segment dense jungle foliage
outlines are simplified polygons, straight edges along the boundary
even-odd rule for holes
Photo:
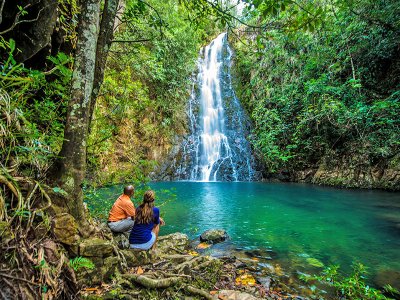
[[[249,17],[249,22],[260,19],[260,14],[264,13],[263,21],[255,30],[241,29],[237,36],[231,35],[236,51],[235,64],[239,97],[254,121],[254,147],[259,150],[269,173],[312,169],[322,165],[329,169],[334,167],[367,169],[372,166],[377,166],[381,169],[399,168],[400,112],[400,3],[396,1],[357,1],[345,0],[316,2],[268,1],[260,2],[258,9],[261,13]]]
[[[188,10],[176,1],[127,1],[125,10],[117,15],[114,38],[108,58],[104,82],[98,98],[90,128],[90,135],[88,143],[88,160],[90,177],[93,182],[104,183],[144,179],[154,167],[156,159],[161,160],[173,142],[176,134],[184,134],[186,121],[185,106],[187,101],[191,75],[195,69],[199,48],[219,30],[213,21],[198,17],[196,27],[188,16]],[[76,28],[78,8],[76,1],[60,1],[59,6],[61,13],[56,30],[60,37],[55,45],[36,54],[39,59],[20,61],[21,50],[11,30],[1,35],[2,73],[0,80],[2,118],[0,123],[2,132],[0,157],[3,165],[38,179],[43,179],[61,149],[73,62],[72,54],[76,43]],[[20,15],[33,14],[19,5]],[[11,15],[9,20],[3,18],[3,26],[12,25]]]

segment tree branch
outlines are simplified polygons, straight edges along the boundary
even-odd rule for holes
[[[220,13],[222,14],[220,15],[226,16],[232,19],[237,21],[241,24],[246,26],[252,28],[264,29],[268,27],[272,23],[261,25],[251,25],[243,21],[239,18],[233,15],[225,10],[222,9],[219,5],[207,0],[205,1],[216,11]]]
[[[110,41],[113,43],[135,43],[144,42],[151,41],[151,39],[141,39],[137,40],[116,40]]]
[[[154,11],[155,11],[155,12],[157,16],[160,21],[160,25],[165,23],[161,17],[159,13],[153,6],[146,2],[142,0],[138,0],[142,3],[149,7]],[[164,36],[163,29],[162,31],[162,26],[159,26],[160,34],[162,36]]]
[[[18,25],[22,23],[34,22],[37,21],[41,13],[44,9],[46,7],[42,7],[39,11],[35,19],[25,20],[19,20],[23,11],[27,8],[31,6],[31,4],[27,4],[25,7],[16,14],[13,24],[7,29],[1,32],[0,31],[0,35],[2,35],[12,30]]]
[[[2,17],[3,9],[5,4],[5,0],[2,0],[2,2],[0,8],[0,23],[1,25],[2,21],[3,15]]]

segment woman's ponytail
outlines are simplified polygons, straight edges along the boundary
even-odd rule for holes
[[[149,191],[146,191],[143,197],[143,202],[136,210],[136,215],[135,222],[138,224],[148,224],[152,222],[153,220],[153,211],[155,196],[155,192],[151,190],[147,190]]]

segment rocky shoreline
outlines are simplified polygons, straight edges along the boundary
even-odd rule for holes
[[[185,234],[177,233],[159,237],[157,251],[136,251],[127,249],[129,243],[123,234],[113,235],[103,225],[104,239],[92,238],[73,243],[69,248],[71,256],[77,256],[90,259],[95,265],[94,269],[80,268],[77,272],[77,279],[81,289],[80,294],[82,298],[91,299],[235,299],[239,300],[276,299],[322,299],[320,295],[316,295],[309,287],[297,284],[277,266],[273,268],[259,268],[257,258],[248,257],[244,254],[233,255],[232,253],[215,257],[207,256],[207,248],[212,247],[212,241],[202,242],[191,242]]]

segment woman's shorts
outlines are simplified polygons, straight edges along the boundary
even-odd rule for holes
[[[154,232],[151,232],[152,237],[151,238],[147,243],[141,244],[130,244],[130,248],[132,249],[143,250],[148,250],[152,247],[156,240],[156,236]]]

